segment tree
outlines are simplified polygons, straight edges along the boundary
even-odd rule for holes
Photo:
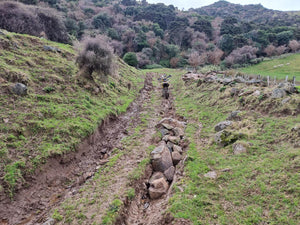
[[[294,40],[293,40],[289,42],[289,45],[288,45],[292,52],[296,52],[296,51],[300,50],[300,43],[298,41]]]
[[[105,13],[103,14],[101,13],[99,14],[93,18],[92,24],[95,28],[103,30],[105,30],[109,27],[111,26],[112,22],[112,18],[110,17]]]
[[[232,35],[228,34],[224,34],[226,35],[223,35],[219,43],[219,46],[222,51],[223,51],[227,54],[229,54],[234,48],[234,44]]]
[[[293,36],[293,32],[291,31],[285,31],[278,33],[276,36],[278,46],[283,45],[288,45],[289,41],[291,40]]]
[[[122,5],[127,6],[132,6],[137,4],[136,0],[122,0],[121,3]]]
[[[195,71],[197,71],[197,67],[201,64],[201,58],[198,52],[195,51],[193,52],[189,55],[188,61],[190,65],[191,66],[193,67]]]
[[[178,64],[178,62],[181,60],[179,58],[175,57],[174,57],[170,59],[170,65],[172,68],[176,68]]]
[[[210,38],[212,38],[212,30],[213,32],[212,26],[210,22],[211,21],[209,21],[205,19],[199,18],[191,27],[196,31],[203,32]]]
[[[268,45],[264,50],[264,53],[266,53],[268,57],[275,55],[275,53],[276,47],[272,44]]]
[[[231,66],[235,64],[245,64],[251,62],[249,61],[256,58],[256,54],[258,50],[258,49],[252,46],[242,46],[244,47],[233,50],[230,54],[230,55],[225,58],[225,63],[226,61],[227,66]]]
[[[123,59],[128,65],[136,67],[138,64],[138,62],[136,54],[133,52],[128,52],[124,55]]]

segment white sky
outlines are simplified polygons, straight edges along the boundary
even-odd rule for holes
[[[285,11],[296,11],[300,10],[300,0],[227,0],[227,1],[232,3],[244,5],[249,4],[261,4],[265,7],[271,9]],[[167,5],[171,4],[180,9],[184,9],[186,10],[190,8],[199,8],[203,6],[206,6],[218,1],[219,0],[165,0],[147,0],[147,2],[152,3],[163,3]]]

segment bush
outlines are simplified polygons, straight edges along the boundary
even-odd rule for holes
[[[82,73],[81,73],[84,77],[89,79],[93,79],[93,73],[96,72],[102,78],[113,74],[115,66],[114,67],[113,59],[114,57],[111,49],[104,38],[100,37],[94,38],[88,38],[82,41],[83,48],[80,52],[76,60]]]
[[[234,49],[236,50],[232,51],[230,55],[225,58],[226,64],[230,67],[237,64],[246,64],[250,62],[251,60],[256,58],[256,53],[258,50],[258,49],[252,46],[243,46],[242,48]]]
[[[129,52],[125,54],[123,58],[123,59],[128,65],[136,67],[138,63],[137,57],[135,53],[133,52]]]
[[[48,39],[53,41],[65,43],[69,43],[69,37],[66,30],[62,17],[53,9],[40,8],[40,7],[24,5],[24,4],[16,2],[0,2],[0,28],[10,31],[10,32],[23,33],[40,37],[41,33],[45,33]]]

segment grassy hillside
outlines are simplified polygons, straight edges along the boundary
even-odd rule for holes
[[[296,76],[296,80],[300,81],[300,67],[299,63],[300,59],[300,53],[296,53],[298,54],[286,55],[288,56],[282,56],[277,59],[274,59],[266,60],[256,65],[240,69],[239,71],[243,72],[247,74],[259,74],[265,76],[275,77],[278,79],[284,79],[288,75],[290,80],[293,76]]]
[[[125,111],[136,95],[141,87],[142,78],[137,71],[121,61],[116,59],[119,69],[118,75],[108,77],[108,81],[104,83],[98,80],[90,81],[82,79],[77,76],[78,69],[75,63],[76,53],[72,46],[51,42],[44,39],[2,31],[0,38],[0,103],[0,175],[1,179],[0,186],[0,191],[9,190],[11,194],[16,187],[21,184],[23,174],[33,171],[51,155],[61,154],[74,150],[76,146],[83,138],[92,133],[105,117],[111,114],[118,114]],[[9,91],[9,87],[16,82],[20,82],[26,84],[28,88],[28,95],[22,97],[13,94]],[[45,51],[45,46],[57,47],[60,51]]]
[[[170,201],[171,211],[175,217],[188,219],[195,224],[297,224],[300,218],[299,193],[299,176],[298,172],[300,159],[299,144],[300,139],[297,131],[292,129],[300,122],[299,113],[289,117],[285,112],[289,108],[296,110],[299,105],[299,95],[292,95],[289,104],[284,104],[281,99],[260,98],[259,96],[245,95],[242,102],[239,97],[233,97],[229,94],[232,87],[227,87],[220,84],[194,83],[186,86],[178,75],[172,81],[177,113],[188,119],[189,123],[186,132],[190,142],[187,159],[185,165],[185,177],[174,186],[175,193]],[[228,131],[241,135],[237,143],[247,146],[247,152],[239,155],[233,154],[233,148],[232,144],[222,147],[214,143],[214,136],[216,132],[213,127],[218,123],[225,120],[230,113],[236,110],[241,110],[240,119],[235,121]],[[212,170],[217,174],[215,179],[203,176]],[[244,87],[238,85],[234,88],[245,90],[258,89],[250,86]]]

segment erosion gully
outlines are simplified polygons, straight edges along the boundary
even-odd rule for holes
[[[33,175],[26,177],[26,185],[15,194],[13,200],[6,196],[0,196],[0,225],[23,224],[43,224],[48,217],[49,212],[67,198],[69,193],[74,189],[79,189],[89,179],[105,164],[109,161],[110,152],[120,145],[120,141],[129,134],[127,130],[129,126],[137,126],[139,122],[139,115],[143,110],[142,106],[145,101],[150,101],[152,91],[161,92],[161,87],[153,87],[152,80],[153,74],[147,74],[144,85],[135,101],[131,103],[126,113],[118,116],[111,116],[104,121],[92,135],[87,138],[78,146],[76,151],[60,156],[55,156],[51,158]],[[173,221],[172,217],[161,213],[167,209],[167,203],[171,193],[172,187],[172,183],[168,192],[163,198],[156,200],[150,200],[147,195],[145,185],[152,173],[150,166],[142,178],[135,185],[136,195],[133,201],[125,202],[125,207],[115,224],[124,224],[128,225],[141,224],[168,224]],[[173,98],[171,94],[169,99],[162,98],[158,108],[155,108],[157,118],[153,119],[154,123],[158,121],[161,117],[176,117],[173,105]],[[177,167],[175,177],[173,183],[181,177],[184,160]],[[152,125],[147,132],[151,134],[155,133],[154,124]],[[177,224],[186,224],[184,221]]]

